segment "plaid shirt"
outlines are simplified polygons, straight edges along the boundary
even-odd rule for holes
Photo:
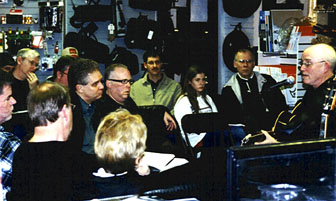
[[[14,135],[8,132],[5,132],[3,127],[1,125],[0,127],[0,168],[2,187],[2,192],[4,200],[6,200],[5,197],[6,193],[10,190],[11,185],[12,169],[12,163],[15,150],[17,149],[21,142],[19,138],[18,138]]]

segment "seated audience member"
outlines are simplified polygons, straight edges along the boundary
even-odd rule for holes
[[[13,177],[12,190],[7,195],[7,200],[45,200],[52,201],[81,199],[85,198],[75,196],[80,187],[88,187],[86,182],[89,178],[92,169],[90,169],[91,162],[86,161],[83,155],[77,154],[70,152],[65,142],[68,138],[72,127],[72,107],[68,91],[62,86],[53,82],[44,82],[36,87],[29,93],[28,100],[28,107],[29,115],[34,126],[34,136],[27,142],[23,142],[14,154],[13,165]],[[84,192],[89,192],[89,189],[85,189]]]
[[[205,74],[200,67],[194,65],[189,68],[185,76],[183,88],[183,93],[176,103],[174,108],[175,116],[182,132],[183,132],[181,121],[183,117],[188,114],[207,113],[214,112],[218,112],[217,108],[212,99],[206,92],[206,83],[207,83]],[[206,135],[206,133],[197,134],[193,133],[188,133],[188,138],[192,147],[202,146],[202,140]],[[185,135],[182,136],[185,138]]]
[[[101,167],[97,172],[93,173],[95,185],[99,192],[97,197],[101,198],[121,195],[136,194],[141,186],[141,176],[149,175],[150,171],[149,167],[141,163],[146,147],[147,129],[140,115],[133,115],[124,109],[119,109],[104,117],[99,126],[96,135],[94,147],[94,151]]]
[[[106,90],[103,94],[102,98],[97,101],[96,106],[94,113],[92,117],[93,127],[95,131],[103,117],[119,108],[124,108],[133,114],[140,114],[143,118],[151,134],[153,127],[148,125],[154,125],[158,128],[162,128],[161,126],[162,124],[163,128],[160,132],[165,132],[164,124],[167,131],[171,131],[176,128],[176,124],[174,120],[169,113],[165,111],[165,107],[159,106],[140,108],[136,105],[132,98],[129,96],[131,88],[132,78],[130,72],[126,66],[122,64],[113,64],[106,68],[104,78],[105,82]],[[158,138],[148,140],[150,141],[146,143],[153,144],[150,142],[155,141],[156,146],[162,148],[161,144],[163,139],[164,133],[157,133],[161,136],[154,135]],[[149,146],[150,148],[153,146]]]
[[[309,139],[313,139],[329,137],[335,137],[335,132],[336,120],[334,115],[329,116],[327,133],[325,130],[325,123],[322,124],[322,113],[329,112],[324,110],[324,104],[330,94],[330,89],[334,89],[336,86],[335,79],[336,53],[334,48],[329,45],[320,43],[311,46],[304,50],[302,57],[300,68],[304,84],[307,86],[304,97],[298,101],[295,107],[291,113],[285,113],[284,116],[290,115],[288,118],[282,118],[283,114],[278,117],[284,120],[284,125],[279,124],[276,126],[275,133],[272,137],[266,131],[262,132],[266,135],[266,140],[261,144],[270,143],[275,143],[279,141],[283,142],[296,140]]]
[[[61,54],[62,58],[64,56],[70,56],[76,58],[78,57],[78,50],[74,47],[66,47],[66,48],[62,50]]]
[[[4,200],[6,200],[5,196],[8,191],[10,191],[11,186],[12,182],[12,165],[13,157],[14,153],[20,144],[21,141],[14,135],[11,133],[4,131],[4,129],[1,125],[2,124],[12,118],[12,114],[13,106],[16,102],[12,95],[11,82],[11,78],[9,74],[1,71],[0,73],[0,182],[2,185],[2,189],[0,189],[2,192],[2,196]]]
[[[255,64],[255,57],[250,49],[240,49],[235,55],[233,63],[238,72],[232,76],[222,89],[221,98],[219,109],[224,114],[228,115],[229,124],[240,124],[245,126],[245,134],[243,131],[241,138],[243,138],[246,134],[258,132],[262,129],[267,130],[271,129],[276,118],[280,112],[287,109],[285,98],[279,88],[269,88],[277,82],[270,76],[253,71]]]
[[[34,72],[38,69],[40,58],[39,53],[35,50],[27,48],[23,48],[18,51],[16,61],[16,65],[13,72],[11,72],[13,80],[12,83],[12,89],[13,97],[17,102],[14,107],[13,112],[22,111],[27,111],[27,97],[30,90],[32,88],[38,84],[38,78]],[[32,129],[30,125],[29,118],[27,112],[19,115],[15,115],[12,119],[4,124],[4,127],[9,131],[21,138],[22,140],[24,136],[31,133]]]
[[[0,53],[0,69],[6,72],[11,72],[14,68],[15,64],[16,64],[13,58],[10,54],[6,53]]]
[[[143,78],[140,79],[133,84],[130,95],[135,102],[138,106],[155,105],[162,105],[167,107],[170,111],[172,115],[175,102],[181,94],[181,86],[175,81],[167,77],[165,73],[161,71],[162,64],[159,53],[155,51],[146,51],[143,56],[144,66],[147,71]]]
[[[74,151],[83,151],[87,153],[92,155],[94,154],[93,147],[94,147],[95,131],[93,128],[91,121],[94,110],[97,105],[95,102],[102,97],[104,86],[101,81],[102,81],[102,75],[99,70],[99,64],[91,59],[77,58],[71,65],[68,76],[69,89],[71,97],[72,104],[76,105],[73,111],[73,119],[74,125],[68,142],[70,143]]]
[[[119,108],[125,108],[133,114],[137,114],[140,112],[138,107],[133,100],[129,95],[131,90],[131,85],[133,81],[128,67],[122,64],[112,64],[105,70],[104,81],[105,79],[106,90],[101,99],[97,101],[97,106],[94,113],[92,120],[95,128],[97,128],[99,123],[101,119],[109,113],[114,111]],[[176,128],[175,122],[171,116],[166,112],[162,110],[163,119],[167,127],[167,130],[172,130]]]
[[[68,56],[61,56],[56,63],[53,68],[53,76],[47,78],[47,80],[51,81],[56,82],[63,85],[64,86],[68,87],[68,73],[70,66],[70,65],[75,59],[74,57]]]

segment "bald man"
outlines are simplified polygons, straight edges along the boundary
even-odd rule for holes
[[[300,66],[303,82],[307,90],[302,100],[299,100],[292,112],[288,114],[279,115],[281,119],[284,116],[288,116],[293,117],[287,121],[285,126],[278,125],[273,137],[265,132],[266,140],[262,142],[262,144],[269,143],[275,143],[279,141],[288,141],[306,139],[313,139],[331,137],[335,137],[335,127],[336,120],[334,115],[330,115],[327,132],[325,130],[322,114],[328,114],[324,109],[324,104],[331,93],[334,96],[329,90],[336,87],[334,71],[336,63],[336,53],[333,47],[323,43],[313,45],[304,50],[301,61]]]

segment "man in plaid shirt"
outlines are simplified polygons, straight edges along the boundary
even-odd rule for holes
[[[20,140],[14,135],[8,132],[5,132],[3,127],[1,125],[5,122],[11,119],[12,116],[13,106],[16,102],[16,101],[12,96],[11,79],[10,75],[0,70],[0,179],[2,185],[2,189],[0,189],[2,194],[3,199],[6,200],[5,195],[9,191],[11,186],[12,166],[12,162],[14,153],[20,144]]]

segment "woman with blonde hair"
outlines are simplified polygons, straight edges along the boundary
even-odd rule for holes
[[[136,194],[141,186],[142,180],[141,176],[148,175],[150,172],[149,166],[142,164],[142,158],[146,149],[147,129],[140,115],[133,115],[124,109],[119,109],[105,116],[98,127],[94,145],[94,150],[100,166],[101,167],[97,172],[93,173],[95,186],[99,191],[98,198],[104,197],[121,195]]]

